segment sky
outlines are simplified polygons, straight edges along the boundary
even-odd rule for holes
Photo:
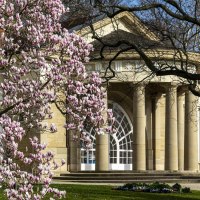
[[[133,5],[137,5],[139,2],[139,0],[124,0],[121,2],[130,6]]]

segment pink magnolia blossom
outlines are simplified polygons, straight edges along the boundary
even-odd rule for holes
[[[101,79],[98,73],[94,73],[88,74],[83,63],[88,61],[89,54],[93,47],[85,42],[83,38],[62,28],[59,22],[62,15],[66,10],[62,4],[62,0],[0,0],[0,29],[4,31],[0,38],[3,39],[0,48],[0,67],[1,71],[0,76],[1,80],[0,87],[0,139],[1,143],[0,154],[0,182],[6,185],[6,192],[8,199],[33,199],[38,200],[44,198],[47,193],[53,193],[53,198],[61,198],[66,193],[50,187],[51,180],[53,175],[51,170],[61,166],[54,162],[54,153],[49,151],[45,152],[46,144],[41,144],[38,138],[34,136],[30,136],[29,143],[24,151],[19,147],[24,146],[23,139],[33,133],[36,135],[48,130],[55,132],[57,131],[56,124],[46,125],[43,120],[53,117],[50,104],[54,103],[59,106],[62,101],[61,109],[63,114],[70,119],[64,127],[75,132],[80,131],[81,135],[80,139],[84,141],[86,148],[92,147],[91,140],[87,134],[84,134],[84,126],[89,125],[95,127],[97,131],[107,123],[103,119],[101,114],[105,107],[103,99],[105,95],[101,88]],[[44,186],[38,191],[33,191],[33,185],[41,183]],[[24,170],[23,165],[32,166],[32,172]],[[113,124],[112,114],[109,110],[110,124]],[[63,102],[59,96],[61,93],[65,95]],[[61,165],[65,164],[65,160],[61,160]]]

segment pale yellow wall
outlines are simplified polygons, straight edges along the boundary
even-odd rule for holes
[[[45,143],[47,144],[47,148],[46,151],[50,151],[54,152],[55,155],[54,160],[59,164],[61,163],[61,159],[64,159],[67,163],[67,153],[66,134],[66,130],[64,127],[64,126],[66,122],[65,116],[63,116],[53,103],[52,105],[51,103],[51,109],[53,113],[53,115],[52,119],[45,120],[49,125],[52,123],[54,123],[57,127],[57,132],[54,133],[48,132],[41,133],[41,143]],[[61,171],[66,172],[67,170],[67,164],[63,165],[65,166],[60,167],[55,171],[59,172]]]

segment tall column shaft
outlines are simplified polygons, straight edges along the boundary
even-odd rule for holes
[[[187,170],[194,171],[198,169],[198,149],[197,144],[198,139],[197,130],[197,97],[194,96],[190,91],[186,91],[185,98],[185,158],[184,162],[185,166],[185,170]]]
[[[176,87],[174,86],[170,86],[168,89],[166,96],[166,127],[165,154],[165,170],[178,170],[178,152],[177,129],[177,96]]]
[[[160,132],[161,144],[160,146],[161,150],[160,155],[161,153],[160,163],[162,163],[162,170],[166,169],[165,168],[165,126],[166,120],[165,122],[166,112],[166,100],[165,95],[162,95],[160,101],[161,105],[160,106],[161,113],[160,114],[161,118],[159,124],[160,122]]]
[[[96,161],[95,170],[98,171],[108,171],[109,163],[109,151],[108,138],[108,134],[104,134],[104,135],[101,134],[96,136]]]
[[[162,154],[161,145],[161,120],[163,120],[162,116],[161,115],[161,110],[162,102],[161,96],[162,98],[162,94],[158,94],[155,98],[155,102],[154,113],[155,117],[154,122],[155,123],[154,128],[154,169],[157,170],[163,170]]]
[[[153,170],[153,152],[152,135],[152,101],[151,96],[149,93],[146,97],[146,138],[147,136],[146,145],[146,156],[147,158],[146,157],[147,170]]]
[[[184,132],[184,124],[185,120],[184,113],[184,105],[185,97],[185,93],[182,93],[178,95],[178,169],[181,171],[185,170],[184,169],[184,137],[185,139]]]
[[[69,167],[69,171],[72,172],[76,172],[81,170],[80,167],[81,167],[80,154],[80,140],[74,141],[73,138],[74,134],[73,131],[69,131],[69,152],[70,156],[69,161],[70,159],[69,164],[70,162]],[[78,136],[79,138],[79,134],[75,134]]]
[[[109,167],[109,135],[105,133],[106,134],[97,134],[96,137],[96,159],[95,170],[98,171],[108,171]],[[107,119],[107,104],[108,106],[107,93],[106,96],[104,100],[106,107],[105,111],[103,113],[104,120],[106,123]]]
[[[139,85],[134,92],[133,102],[134,104],[134,125],[133,144],[133,170],[146,170],[146,144],[145,139],[146,141],[145,134],[146,125],[145,106],[145,89],[143,85]]]

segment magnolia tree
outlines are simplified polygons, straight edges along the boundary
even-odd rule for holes
[[[1,94],[0,105],[0,139],[1,143],[0,154],[0,180],[1,184],[5,186],[8,199],[42,199],[48,193],[53,193],[54,198],[60,198],[66,193],[50,187],[52,175],[51,169],[56,169],[59,165],[53,162],[53,152],[45,152],[46,144],[41,144],[37,136],[43,131],[47,129],[52,132],[56,132],[56,126],[52,124],[48,126],[43,122],[47,118],[51,118],[52,114],[50,104],[55,103],[58,108],[64,115],[69,116],[70,121],[66,124],[63,124],[67,129],[82,132],[81,138],[88,148],[90,145],[90,140],[83,130],[86,123],[96,127],[97,132],[102,130],[100,128],[104,123],[101,113],[104,108],[104,93],[101,88],[101,80],[97,73],[87,74],[83,63],[88,61],[88,57],[92,47],[85,42],[82,38],[73,33],[69,33],[66,29],[62,29],[59,21],[62,14],[66,11],[60,0],[0,0],[0,27],[1,31],[0,56],[0,77],[1,81],[0,88]],[[23,165],[31,165],[33,170],[29,171],[24,169]],[[41,184],[40,189],[34,190],[34,184]],[[64,100],[60,105],[60,95]],[[62,160],[60,165],[64,165],[66,161]],[[110,120],[112,120],[112,113],[109,112]],[[108,127],[108,131],[112,130]]]

